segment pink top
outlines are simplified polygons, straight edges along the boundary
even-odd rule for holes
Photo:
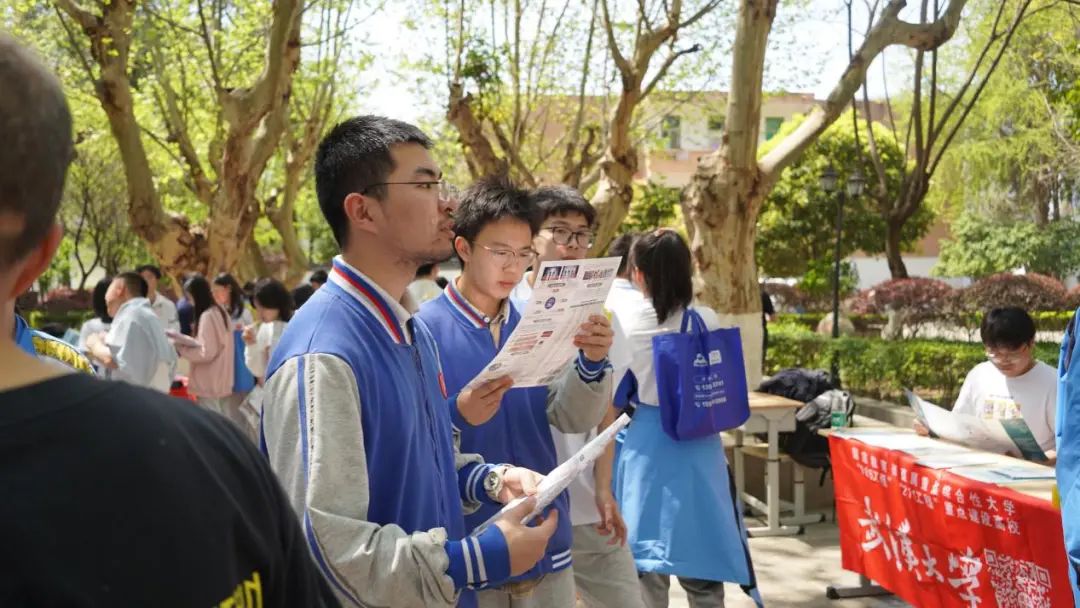
[[[197,322],[195,338],[201,343],[201,347],[185,346],[177,346],[180,356],[191,362],[188,391],[197,397],[214,398],[226,397],[232,394],[234,381],[234,351],[235,345],[230,325],[226,320],[228,316],[221,307],[216,305],[201,314]]]

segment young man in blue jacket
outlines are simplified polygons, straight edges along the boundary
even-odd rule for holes
[[[446,196],[441,171],[430,155],[431,141],[413,125],[377,116],[359,116],[335,126],[319,145],[315,165],[317,198],[342,252],[334,261],[328,280],[291,319],[268,365],[260,442],[300,517],[311,552],[345,606],[414,607],[476,606],[473,590],[498,583],[530,569],[541,557],[558,523],[557,515],[532,528],[520,524],[535,503],[531,498],[477,537],[466,534],[463,510],[498,505],[533,490],[541,477],[529,470],[484,464],[476,454],[459,454],[452,428],[442,368],[430,332],[412,317],[406,289],[420,265],[445,259],[451,252],[454,200]],[[464,408],[499,397],[504,389],[497,383],[454,397]]]
[[[528,193],[502,180],[480,182],[467,191],[455,216],[456,232],[454,247],[463,264],[462,276],[448,285],[442,296],[424,305],[418,317],[432,330],[445,368],[447,386],[451,394],[467,383],[494,358],[520,320],[521,310],[509,300],[510,294],[537,255],[531,244],[540,224],[536,209],[530,204]],[[552,386],[510,389],[502,398],[472,407],[459,401],[452,411],[454,424],[461,432],[462,450],[479,452],[489,463],[512,462],[548,474],[558,463],[550,426],[569,432],[584,432],[597,426],[611,398],[611,381],[607,356],[614,335],[607,319],[597,314],[584,324],[574,340],[579,352]],[[544,556],[536,567],[503,587],[486,587],[478,593],[481,608],[573,608],[576,597],[571,554],[572,537],[568,498],[565,492],[554,502],[560,522]],[[470,529],[490,517],[497,507],[485,505],[465,519]]]
[[[587,608],[645,608],[632,553],[626,545],[627,529],[612,491],[616,444],[611,444],[591,469],[574,480],[568,488],[573,534],[574,575],[579,594]],[[594,238],[595,210],[577,189],[564,185],[536,187],[530,194],[531,201],[541,214],[541,226],[532,243],[539,255],[533,270],[525,276],[512,292],[511,300],[522,305],[530,299],[540,263],[584,259],[592,246]],[[608,256],[624,258],[605,305],[615,321],[616,334],[620,315],[628,308],[633,309],[643,297],[628,281],[627,260],[633,237],[614,240],[608,251]],[[565,433],[556,428],[551,429],[559,462],[568,460],[599,432],[612,423],[619,413],[610,407],[599,427],[582,433]],[[618,387],[617,373],[612,382]]]

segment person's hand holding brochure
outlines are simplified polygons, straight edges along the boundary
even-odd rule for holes
[[[532,294],[522,313],[522,318],[497,355],[464,389],[470,389],[497,378],[510,377],[515,388],[549,385],[577,353],[573,339],[590,316],[601,314],[620,262],[620,258],[591,259],[545,262],[540,266]]]
[[[541,514],[570,483],[576,477],[591,467],[619,431],[630,423],[628,414],[623,414],[595,438],[590,441],[576,454],[550,472],[537,487],[535,508],[522,521],[523,525]],[[527,498],[523,497],[509,502],[497,513],[475,529],[471,534],[479,534],[508,511],[512,510]]]
[[[986,419],[976,416],[951,412],[922,399],[910,391],[905,391],[908,401],[919,420],[923,424],[936,436],[974,448],[1000,454],[1011,453],[1018,453],[1028,460],[1039,462],[1047,460],[1047,456],[1039,446],[1027,424],[1020,418],[1003,420],[995,419]]]

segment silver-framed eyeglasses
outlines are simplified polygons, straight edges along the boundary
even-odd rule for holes
[[[393,182],[381,182],[367,185],[360,190],[360,194],[365,194],[371,189],[378,186],[399,185],[413,185],[425,187],[428,189],[437,188],[439,199],[445,201],[455,201],[460,197],[460,192],[458,188],[444,179],[438,180],[405,181]]]
[[[496,248],[484,245],[478,245],[482,248],[490,253],[497,262],[501,264],[503,268],[510,267],[516,263],[527,266],[537,259],[538,254],[535,250],[513,251],[515,250],[504,248]]]
[[[587,249],[593,245],[595,239],[595,235],[591,230],[578,231],[574,231],[561,227],[548,227],[541,230],[543,232],[548,232],[552,240],[555,244],[564,246],[569,245],[573,240],[579,248]]]

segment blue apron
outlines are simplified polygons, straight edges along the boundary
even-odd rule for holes
[[[1080,366],[1071,364],[1072,357],[1078,355],[1073,351],[1077,341],[1075,314],[1064,336],[1058,364],[1058,384],[1055,428],[1057,452],[1056,476],[1061,502],[1061,509],[1065,544],[1070,567],[1069,571],[1075,604],[1080,605]]]
[[[740,504],[736,501],[721,438],[717,435],[689,441],[675,441],[663,431],[658,406],[638,405],[619,452],[616,481],[616,494],[628,531],[628,539],[638,570],[713,581],[738,583],[761,605],[747,543],[747,533],[742,517]]]

